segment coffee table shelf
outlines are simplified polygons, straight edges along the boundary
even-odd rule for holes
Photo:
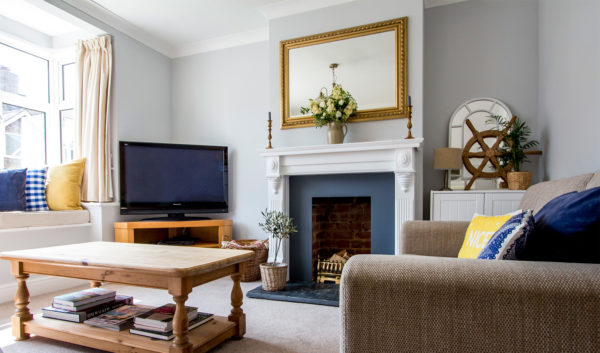
[[[135,352],[169,352],[172,341],[165,341],[128,333],[128,330],[116,331],[95,327],[80,323],[76,323],[54,319],[44,318],[40,315],[35,315],[33,320],[24,323],[26,333],[33,334],[69,342],[73,342],[90,347],[110,351],[122,351],[124,346],[135,348]],[[216,316],[214,319],[188,332],[189,339],[193,346],[194,352],[204,352],[211,349],[223,340],[216,339],[223,336],[233,336],[236,324],[230,321],[226,317]]]

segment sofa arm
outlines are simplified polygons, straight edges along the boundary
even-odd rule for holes
[[[595,352],[600,346],[600,264],[586,264],[510,261],[493,261],[408,255],[355,255],[347,262],[343,271],[340,296],[341,330],[341,352]]]
[[[469,222],[445,221],[408,221],[403,224],[401,253],[408,254],[433,256],[456,257],[462,245]]]

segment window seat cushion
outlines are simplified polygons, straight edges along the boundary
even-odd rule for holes
[[[88,210],[81,210],[55,211],[47,211],[25,212],[20,211],[0,212],[0,229],[22,228],[31,227],[59,226],[63,225],[82,224],[90,222],[90,215]]]

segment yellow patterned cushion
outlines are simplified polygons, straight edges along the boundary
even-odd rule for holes
[[[82,209],[81,202],[81,187],[85,164],[85,159],[79,159],[71,162],[50,168],[48,172],[48,177],[46,191],[46,198],[50,210],[78,210]]]
[[[508,214],[499,216],[487,216],[476,214],[473,217],[469,225],[461,248],[458,255],[459,258],[470,258],[475,259],[487,244],[489,240],[500,227],[514,215],[522,212],[519,210]]]

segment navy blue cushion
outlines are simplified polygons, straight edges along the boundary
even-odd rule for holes
[[[26,173],[27,169],[15,169],[11,170],[0,170],[0,211],[26,211],[26,196],[25,192],[26,178]]]
[[[528,260],[595,263],[600,263],[600,186],[580,192],[573,192],[561,195],[548,202],[535,216],[534,230],[526,240],[523,258]]]

